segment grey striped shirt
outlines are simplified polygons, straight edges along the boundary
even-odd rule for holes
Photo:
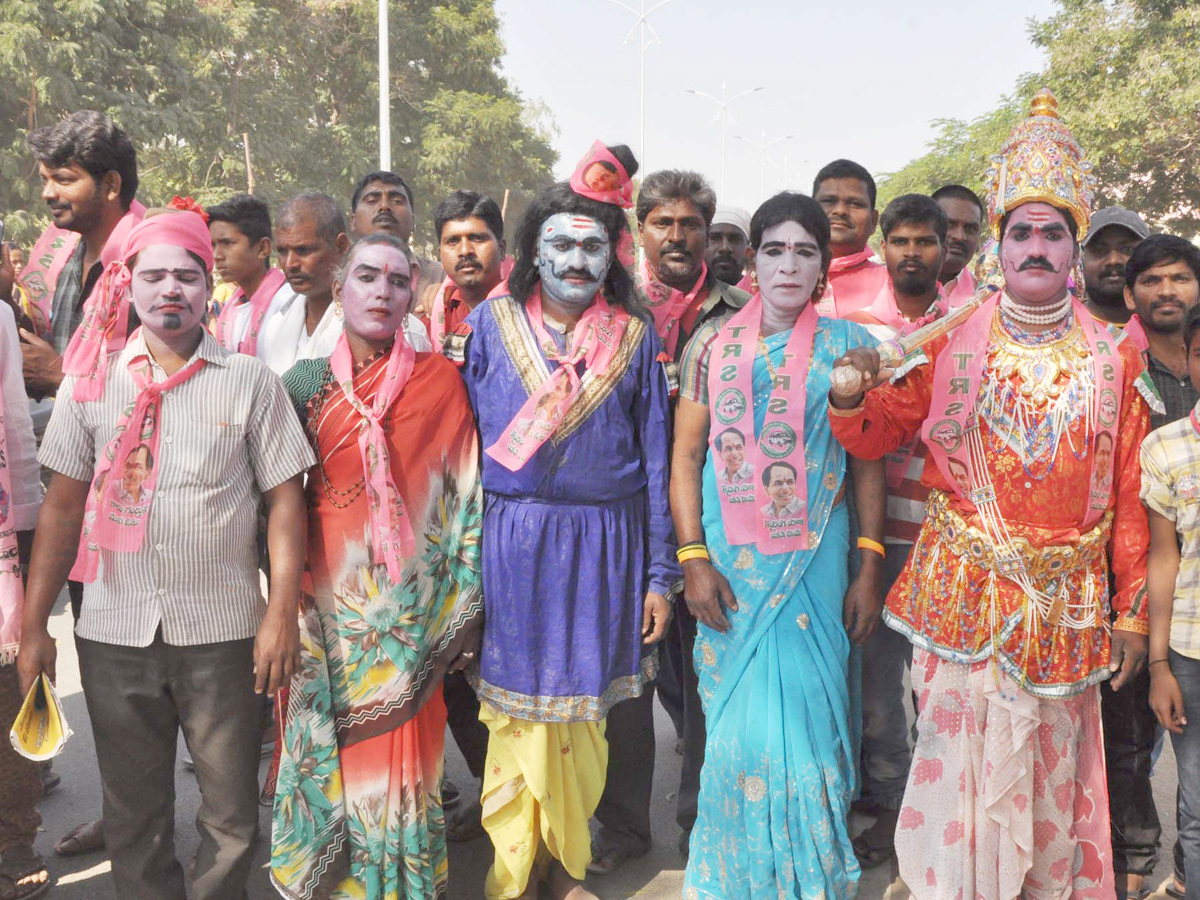
[[[127,553],[102,550],[98,580],[86,586],[76,633],[82,638],[111,644],[140,647],[150,645],[160,624],[166,644],[191,645],[242,639],[255,635],[265,609],[259,586],[256,535],[260,494],[309,469],[316,461],[281,380],[256,358],[226,351],[206,332],[193,358],[203,357],[208,363],[190,379],[163,394],[155,492],[141,549]],[[132,404],[138,392],[127,362],[147,351],[140,331],[119,354],[110,355],[103,399],[82,404],[73,400],[74,377],[68,377],[61,386],[39,455],[43,466],[79,481],[91,481],[97,457],[112,437],[123,409]],[[167,375],[154,364],[154,381],[165,381]]]

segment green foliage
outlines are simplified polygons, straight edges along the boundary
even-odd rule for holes
[[[1060,113],[1094,165],[1098,180],[1097,207],[1120,204],[1138,211],[1151,223],[1191,236],[1200,232],[1200,4],[1178,0],[1058,0],[1060,11],[1048,19],[1031,23],[1031,39],[1046,50],[1047,66],[1042,74],[1023,76],[1014,95],[1004,98],[994,111],[970,123],[953,120],[937,122],[939,133],[927,153],[886,178],[880,189],[880,203],[911,190],[927,192],[955,180],[980,189],[990,154],[996,153],[1012,125],[1027,112],[1029,99],[1043,84],[1056,92]]]
[[[180,193],[210,204],[248,187],[244,133],[249,136],[255,192],[272,204],[302,190],[324,190],[347,205],[356,178],[378,166],[376,3],[371,0],[5,0],[0,5],[0,211],[14,237],[28,243],[46,220],[35,166],[24,142],[29,131],[82,107],[104,110],[128,131],[139,150],[140,198],[150,206]],[[552,181],[553,152],[543,110],[528,106],[498,71],[503,49],[493,0],[390,0],[392,166],[414,185],[418,218],[417,243],[428,241],[431,209],[445,193],[461,186],[486,191],[500,199],[510,189],[509,217]]]

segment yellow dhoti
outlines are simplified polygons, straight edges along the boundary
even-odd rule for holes
[[[487,900],[511,900],[523,894],[536,863],[557,859],[571,876],[582,881],[592,856],[588,823],[602,796],[607,769],[608,753],[604,722],[535,722],[510,718],[484,702],[479,716],[490,732],[482,791],[483,824],[495,848],[495,859],[484,884]]]

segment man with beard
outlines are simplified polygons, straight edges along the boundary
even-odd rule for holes
[[[718,279],[706,263],[707,233],[716,211],[716,195],[702,176],[691,171],[665,170],[649,174],[641,185],[636,211],[645,257],[638,283],[669,357],[676,363],[694,330],[707,319],[725,317],[748,303],[749,294]],[[595,816],[600,826],[589,871],[599,874],[611,873],[629,859],[645,854],[651,847],[650,810],[654,763],[653,686],[640,696],[614,706],[607,721],[610,739],[609,771],[613,772]],[[683,761],[675,818],[682,831],[678,846],[685,856],[695,819],[704,751],[704,720],[691,659],[697,624],[683,603],[676,604],[676,623],[664,642],[656,685],[661,702],[673,720]]]
[[[750,215],[745,209],[718,204],[708,231],[706,261],[710,270],[718,280],[750,292],[753,278],[751,267],[754,255],[749,246],[749,229]]]
[[[856,804],[860,811],[878,816],[874,824],[854,840],[855,853],[864,869],[885,863],[894,853],[894,835],[911,761],[907,722],[909,692],[904,688],[903,675],[911,659],[911,645],[901,633],[888,628],[876,629],[864,647],[862,688],[863,726],[861,755],[862,795]],[[944,314],[948,304],[937,283],[944,262],[943,245],[947,238],[947,217],[941,204],[926,195],[908,194],[895,198],[885,209],[879,221],[883,236],[882,251],[890,278],[871,306],[846,317],[863,325],[880,340],[892,339]],[[917,439],[888,455],[885,470],[887,486],[883,588],[887,592],[899,577],[923,522],[928,489],[921,482],[926,455],[922,442]]]
[[[1125,302],[1125,267],[1137,245],[1149,235],[1149,229],[1137,213],[1120,207],[1108,207],[1097,212],[1082,242],[1082,266],[1087,295],[1086,304],[1090,312],[1101,321],[1123,325],[1129,320],[1131,313]]]
[[[134,199],[138,185],[136,152],[127,135],[104,114],[82,109],[53,126],[43,127],[28,136],[43,184],[42,195],[54,220],[34,246],[20,281],[31,305],[39,311],[34,324],[47,330],[43,335],[21,330],[24,375],[29,396],[35,399],[54,395],[63,378],[62,355],[83,317],[83,305],[105,266],[116,258],[129,231],[139,222],[145,209]],[[0,296],[7,300],[12,284],[11,265],[0,266]]]
[[[1152,430],[1188,416],[1200,398],[1189,375],[1183,328],[1189,310],[1200,300],[1200,248],[1174,235],[1152,235],[1137,244],[1124,268],[1124,301],[1133,314],[1125,333],[1131,337],[1135,327],[1147,343],[1142,355],[1161,406],[1156,410],[1151,404],[1150,417]],[[1146,672],[1119,693],[1101,688],[1114,856],[1118,896],[1138,897],[1158,862],[1161,826],[1150,783],[1152,756],[1157,736],[1157,722],[1149,704],[1151,673]],[[1183,854],[1177,841],[1174,854],[1176,881],[1183,885]]]
[[[985,213],[983,205],[974,191],[962,185],[950,184],[937,189],[932,195],[946,216],[948,226],[939,278],[950,306],[955,308],[970,299],[977,286],[969,266],[979,248],[982,223]]]
[[[501,211],[497,203],[489,196],[471,191],[461,190],[453,193],[439,204],[434,215],[441,265],[447,274],[424,320],[435,349],[440,351],[445,336],[455,330],[478,304],[501,282],[506,249]]]
[[[878,224],[879,214],[876,208],[876,184],[869,172],[859,164],[847,159],[838,159],[821,169],[814,180],[812,195],[824,209],[830,221],[832,260],[829,268],[827,290],[816,308],[822,316],[839,318],[870,305],[887,281],[887,268],[875,259],[868,242]]]
[[[922,480],[930,489],[924,522],[904,569],[890,591],[884,622],[913,642],[912,683],[919,696],[918,737],[895,838],[900,874],[915,900],[1008,900],[1020,896],[1099,900],[1115,896],[1098,681],[1112,677],[1114,690],[1124,690],[1144,667],[1149,629],[1145,592],[1149,524],[1142,502],[1139,449],[1150,422],[1137,384],[1144,365],[1130,342],[1118,342],[1069,290],[1079,234],[1087,232],[1092,194],[1091,166],[1059,116],[1054,95],[1043,89],[991,163],[988,219],[1005,285],[952,331],[921,348],[895,382],[874,348],[855,348],[838,361],[831,375],[830,420],[835,437],[854,455],[875,459],[922,434],[929,457]],[[1112,440],[1114,468],[1098,464],[1092,448]],[[969,492],[959,487],[949,464],[956,459],[966,470]]]
[[[351,202],[351,229],[354,236],[359,237],[382,230],[393,234],[409,245],[414,229],[414,201],[412,189],[400,175],[389,171],[376,171],[364,175],[355,186]],[[406,323],[406,332],[411,339],[414,330],[413,319],[429,312],[436,292],[446,273],[438,261],[417,256],[418,272],[413,288],[413,315]]]

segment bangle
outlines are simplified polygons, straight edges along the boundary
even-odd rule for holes
[[[1161,658],[1148,662],[1147,668],[1160,663],[1169,663],[1169,658]]]
[[[710,556],[706,546],[702,544],[685,545],[677,551],[677,560],[681,563],[694,559],[700,559],[709,560]]]
[[[876,553],[881,557],[886,558],[886,548],[882,543],[865,537],[859,537],[857,540],[857,548],[863,550],[870,550]]]

